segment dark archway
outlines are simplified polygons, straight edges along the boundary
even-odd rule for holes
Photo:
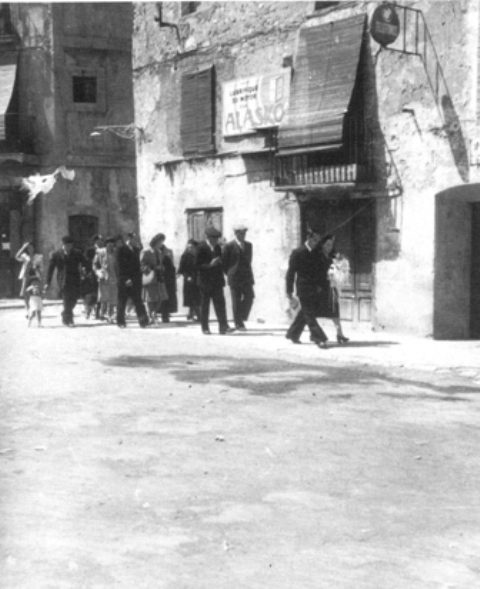
[[[480,286],[480,266],[476,251],[480,252],[480,183],[450,188],[436,195],[435,224],[434,305],[434,339],[459,339],[480,338],[480,293],[476,294]],[[473,286],[478,282],[477,289]],[[475,266],[479,266],[478,272]]]

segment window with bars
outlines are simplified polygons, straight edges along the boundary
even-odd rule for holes
[[[181,132],[182,152],[187,156],[211,154],[215,151],[214,130],[214,105],[215,101],[214,90],[214,70],[213,66],[197,72],[184,74],[181,79]]]

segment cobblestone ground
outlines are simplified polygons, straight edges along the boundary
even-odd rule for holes
[[[299,349],[311,350],[310,345],[287,347],[282,333],[253,330],[247,335],[202,337],[198,327],[180,323],[142,331],[132,323],[124,330],[79,319],[76,329],[60,328],[57,309],[48,308],[44,329],[26,328],[22,310],[0,312],[0,587],[10,589],[134,587],[151,589],[431,589],[475,588],[480,586],[479,391],[474,375],[410,370],[406,368],[345,364],[324,354],[300,356]],[[261,345],[261,341],[279,341],[275,348]]]

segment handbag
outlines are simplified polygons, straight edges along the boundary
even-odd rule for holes
[[[149,272],[142,274],[142,284],[143,286],[147,286],[151,284],[154,280],[155,278],[155,274],[154,270],[149,271]]]

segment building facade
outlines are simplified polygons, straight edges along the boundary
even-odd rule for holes
[[[94,130],[98,127],[124,126],[134,123],[131,54],[133,11],[131,3],[93,3],[22,3],[2,4],[0,10],[0,154],[0,195],[2,254],[0,269],[0,296],[18,296],[18,263],[14,261],[15,253],[24,241],[33,240],[45,258],[60,245],[62,236],[70,234],[78,247],[84,248],[96,232],[105,234],[135,230],[138,226],[138,210],[136,196],[135,143],[108,131]],[[22,187],[22,179],[36,174],[44,175],[53,173],[60,165],[75,172],[75,180],[69,181],[59,176],[51,192],[37,196],[32,205],[27,205],[28,195]]]
[[[240,220],[249,226],[248,238],[253,242],[256,297],[251,319],[286,323],[285,275],[290,251],[301,243],[309,226],[336,236],[336,249],[350,260],[350,280],[341,293],[341,317],[352,326],[405,332],[441,338],[480,337],[480,274],[475,263],[480,244],[478,166],[480,159],[477,137],[478,97],[479,12],[475,0],[448,2],[420,0],[394,4],[371,2],[190,2],[138,3],[135,9],[133,47],[135,121],[145,131],[137,140],[137,167],[141,233],[144,240],[163,230],[178,259],[188,238],[202,238],[205,225],[214,224],[230,239],[233,225]]]

